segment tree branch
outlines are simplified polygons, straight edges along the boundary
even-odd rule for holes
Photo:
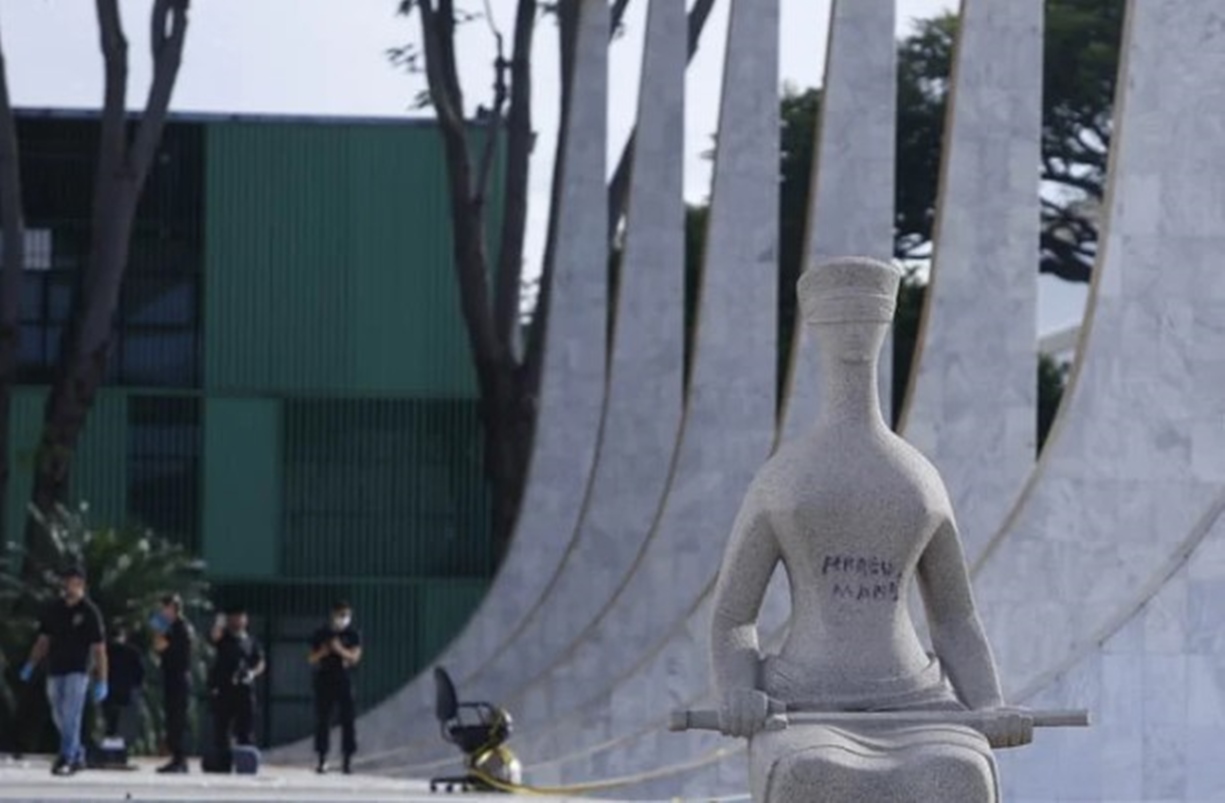
[[[177,80],[188,22],[188,10],[191,0],[156,0],[151,16],[151,54],[153,62],[153,76],[145,107],[128,160],[131,172],[138,185],[142,184],[152,164],[165,124],[172,93]]]
[[[443,58],[441,65],[446,87],[455,109],[462,119],[464,112],[464,107],[462,86],[459,79],[455,46],[455,12],[453,0],[438,0],[439,4],[436,16],[439,32],[438,41]],[[423,7],[429,2],[422,2]]]
[[[476,184],[473,195],[474,203],[483,209],[487,198],[493,163],[497,150],[499,132],[503,109],[507,98],[507,88],[504,74],[509,65],[504,59],[502,38],[500,34],[495,34],[497,52],[494,65],[495,75],[495,86],[493,102],[488,119]]]
[[[115,174],[121,167],[126,152],[125,135],[125,122],[127,75],[127,42],[123,32],[116,0],[96,0],[96,8],[99,25],[101,48],[104,60],[104,100],[102,112],[98,172],[99,181],[94,182],[96,191],[100,191],[105,179]]]
[[[420,0],[417,6],[421,16],[427,85],[444,136],[453,135],[457,130],[462,138],[464,126],[462,108],[462,95],[455,95],[447,72],[454,74],[454,63],[449,71],[441,64],[448,53],[454,56],[453,49],[445,48],[441,41],[444,32],[441,28],[440,12],[434,10],[429,0]],[[464,187],[465,196],[470,192],[470,188]],[[447,26],[452,32],[454,26]]]
[[[506,349],[491,321],[482,209],[472,201],[472,168],[466,126],[459,110],[462,100],[453,93],[454,69],[445,67],[445,60],[454,55],[454,49],[443,42],[449,31],[453,35],[454,24],[445,22],[440,10],[435,10],[427,0],[420,0],[417,5],[420,12],[423,40],[426,53],[426,77],[437,115],[445,153],[452,221],[452,249],[459,288],[460,302],[483,398],[493,399],[499,384],[497,371]]]
[[[1040,272],[1057,276],[1068,281],[1084,283],[1090,281],[1092,262],[1074,246],[1048,232],[1043,232],[1041,236],[1041,249]]]
[[[625,13],[626,13],[630,0],[615,0],[610,10],[610,39],[615,37],[616,33],[621,27]]]
[[[502,217],[496,278],[495,323],[497,334],[504,343],[511,343],[518,320],[527,210],[530,161],[535,136],[532,127],[532,50],[537,13],[537,0],[520,0],[517,9],[511,59],[510,107],[507,120],[506,163],[503,191]]]

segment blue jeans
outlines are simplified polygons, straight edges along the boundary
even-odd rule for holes
[[[82,722],[89,682],[87,673],[74,673],[70,674],[49,676],[47,682],[47,692],[54,723],[60,733],[60,759],[71,762],[84,762],[84,753],[81,741]]]

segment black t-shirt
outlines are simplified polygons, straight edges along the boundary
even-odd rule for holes
[[[263,661],[263,652],[257,641],[247,633],[240,637],[228,631],[215,643],[216,654],[210,679],[210,687],[215,690],[241,688],[253,688],[242,683],[242,676],[245,672],[253,670]]]
[[[161,654],[161,665],[164,685],[189,683],[190,679],[193,634],[190,625],[181,618],[177,618],[169,627],[164,635],[168,644]]]
[[[361,639],[360,632],[351,625],[340,631],[336,631],[328,624],[316,630],[311,643],[312,652],[330,643],[333,639],[337,639],[345,649],[350,650],[361,646]],[[342,658],[334,652],[329,652],[316,664],[316,671],[322,677],[334,679],[348,677],[349,667],[345,666]]]
[[[89,599],[83,599],[75,605],[70,606],[62,599],[52,604],[45,612],[40,622],[39,634],[49,637],[50,643],[47,659],[49,675],[55,676],[88,672],[91,647],[104,642],[105,632],[100,611]]]

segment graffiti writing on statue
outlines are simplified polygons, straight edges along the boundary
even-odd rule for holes
[[[901,572],[892,560],[854,555],[825,555],[823,561],[821,575],[834,577],[831,593],[834,600],[860,602],[897,602],[899,598],[899,583]]]

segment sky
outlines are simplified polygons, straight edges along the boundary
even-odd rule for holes
[[[423,78],[390,67],[386,49],[419,40],[417,20],[396,16],[397,0],[195,0],[192,8],[182,67],[172,101],[172,111],[393,117],[429,114],[411,109],[413,98],[424,86]],[[7,62],[9,89],[15,106],[97,108],[102,94],[102,65],[92,4],[86,0],[0,0],[0,36]],[[718,1],[688,75],[686,122],[686,198],[703,201],[709,195],[710,163],[703,158],[716,124],[728,3]],[[536,42],[534,116],[540,134],[532,167],[528,246],[529,266],[542,251],[557,115],[556,33],[553,24],[540,25]],[[781,0],[781,74],[783,86],[803,88],[821,84],[831,0]],[[632,0],[623,34],[610,52],[609,119],[609,168],[610,173],[634,119],[647,0]],[[493,27],[511,37],[515,0],[458,0],[459,7],[489,15],[462,26],[458,44],[461,76],[469,112],[490,96]],[[153,0],[119,0],[129,42],[129,106],[141,107],[149,84],[148,14]],[[1039,282],[1039,332],[1077,323],[1083,311],[1084,288],[1044,277]],[[898,35],[908,32],[912,21],[955,8],[956,0],[897,0]]]

